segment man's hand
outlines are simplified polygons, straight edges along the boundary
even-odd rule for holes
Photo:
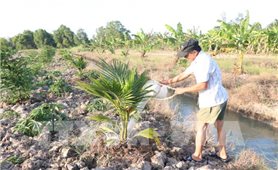
[[[179,95],[185,93],[186,92],[185,88],[175,88],[175,95]]]
[[[170,84],[170,79],[166,80],[163,80],[159,81],[160,83],[166,85]]]

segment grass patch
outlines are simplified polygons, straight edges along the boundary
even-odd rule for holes
[[[25,159],[22,157],[18,155],[12,155],[14,156],[9,156],[11,157],[7,158],[7,161],[12,163],[15,164],[19,164],[23,163]]]
[[[8,110],[4,111],[0,116],[0,119],[15,119],[20,117],[20,114],[12,110]]]
[[[232,163],[228,165],[227,169],[236,169],[253,170],[265,170],[269,169],[266,165],[262,157],[258,156],[254,151],[248,150],[245,150],[241,151],[238,157],[235,162]]]
[[[251,58],[245,58],[243,68],[244,68],[244,72],[251,75],[272,74],[278,74],[278,68],[277,70],[278,64],[277,59],[274,57],[266,59],[249,57]],[[236,60],[235,58],[228,58],[224,57],[226,58],[217,58],[216,61],[219,65],[222,71],[227,72],[233,72],[234,64]]]

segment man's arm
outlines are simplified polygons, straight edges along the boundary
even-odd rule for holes
[[[182,94],[188,92],[198,92],[204,90],[208,88],[208,82],[203,82],[199,83],[195,85],[189,87],[181,88],[176,88],[175,90],[175,94]]]
[[[187,74],[184,72],[171,79],[165,80],[160,81],[160,83],[168,85],[166,84],[169,84],[176,83],[185,79],[191,75],[189,74]]]

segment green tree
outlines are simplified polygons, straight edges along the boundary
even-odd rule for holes
[[[93,38],[94,46],[98,45],[96,46],[103,48],[108,48],[113,54],[114,49],[118,47],[121,47],[122,43],[122,41],[131,39],[130,35],[130,31],[125,28],[120,21],[112,21],[107,23],[106,27],[103,27],[103,26],[97,29],[96,34]]]
[[[88,45],[90,42],[86,33],[83,29],[79,29],[77,32],[76,37],[75,35],[76,39],[76,44],[80,45],[80,44],[84,45]]]
[[[67,27],[63,25],[61,25],[58,29],[54,31],[53,36],[58,48],[67,48],[72,47],[76,45],[74,41],[74,36],[75,36],[74,32],[71,31],[70,28]]]
[[[11,41],[4,38],[0,38],[0,48],[2,52],[5,48],[5,50],[8,49],[13,49],[13,45]],[[0,57],[2,56],[1,54]]]
[[[28,30],[27,30],[22,33],[23,34],[19,34],[11,39],[13,40],[12,41],[17,50],[26,49],[33,49],[37,48],[35,43],[34,40],[33,32],[32,32]]]
[[[37,48],[41,48],[46,46],[50,46],[55,47],[56,45],[52,35],[46,31],[42,29],[39,29],[35,31],[34,34],[34,41],[37,47]]]

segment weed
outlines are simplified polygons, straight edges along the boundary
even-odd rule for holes
[[[12,156],[11,156],[6,159],[7,161],[12,163],[15,164],[19,164],[23,163],[25,159],[22,157],[18,155],[14,155]]]
[[[72,89],[71,88],[66,82],[64,79],[59,79],[55,81],[54,82],[50,87],[49,91],[52,93],[53,93],[58,96],[62,96],[63,93],[68,92]]]
[[[15,119],[20,117],[20,114],[19,113],[12,110],[7,110],[5,111],[4,112],[4,113],[0,115],[0,119],[6,119],[4,118],[9,119]]]
[[[46,124],[47,122],[51,121],[54,126],[54,121],[58,121],[65,120],[67,117],[59,111],[62,107],[63,106],[58,104],[52,103],[46,103],[32,110],[30,114],[26,118],[19,120],[15,127],[15,130],[24,134],[28,136],[34,136],[38,135]]]

